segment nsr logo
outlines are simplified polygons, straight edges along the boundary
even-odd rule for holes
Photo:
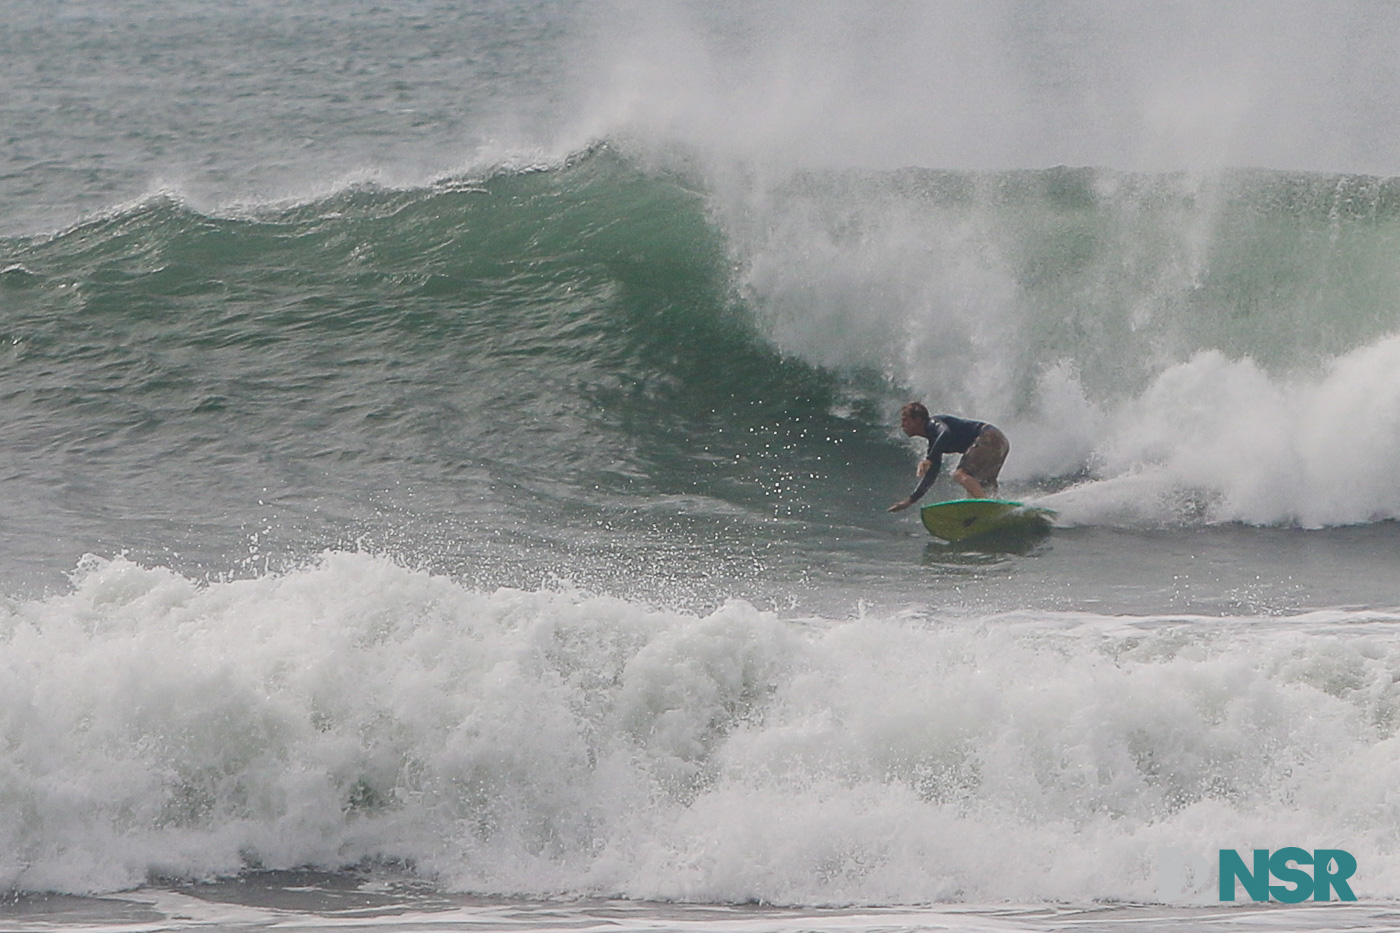
[[[1342,902],[1357,900],[1348,883],[1358,867],[1351,853],[1338,849],[1319,849],[1312,852],[1295,846],[1277,850],[1254,849],[1250,865],[1233,849],[1220,849],[1214,873],[1208,858],[1176,848],[1159,849],[1158,896],[1162,902],[1213,903],[1212,893],[1218,893],[1218,901],[1235,901],[1238,884],[1253,901],[1268,901],[1270,897],[1285,903],[1299,903],[1311,897],[1314,901],[1329,901],[1333,891]],[[1215,892],[1210,891],[1212,879],[1216,881]],[[1302,866],[1311,866],[1311,872]]]

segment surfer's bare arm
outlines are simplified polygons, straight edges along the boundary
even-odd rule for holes
[[[942,456],[937,454],[936,459],[928,458],[920,461],[916,471],[920,478],[919,484],[910,496],[890,507],[887,511],[892,512],[902,511],[916,503],[927,491],[939,474]]]
[[[902,414],[902,425],[905,433],[911,437],[922,436],[928,438],[928,454],[917,464],[916,471],[920,481],[913,493],[907,498],[896,503],[887,509],[888,512],[897,512],[908,508],[920,499],[932,484],[940,471],[943,451],[950,433],[948,426],[940,419],[923,420],[908,413],[906,405],[906,412]]]

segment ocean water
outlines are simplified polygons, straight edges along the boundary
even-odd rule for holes
[[[4,930],[979,930],[1395,929],[1400,882],[1400,131],[1397,9],[1387,4],[763,4],[117,0],[43,5],[0,0],[0,894]],[[886,507],[913,488],[918,450],[897,431],[898,406],[909,399],[1000,425],[1012,440],[1001,492],[1057,511],[1050,533],[951,547]],[[1293,847],[1353,853],[1357,903],[1195,902],[1163,881],[1169,854]]]

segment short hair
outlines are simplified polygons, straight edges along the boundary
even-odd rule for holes
[[[906,416],[911,415],[926,423],[930,421],[931,417],[929,411],[923,403],[915,401],[905,404],[901,409],[900,414],[902,419]]]

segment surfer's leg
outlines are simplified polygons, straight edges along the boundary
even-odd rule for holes
[[[970,498],[982,498],[995,497],[998,490],[998,477],[1009,451],[1009,441],[999,429],[988,426],[963,456],[951,477],[965,488]]]
[[[988,498],[987,492],[975,477],[971,476],[967,471],[960,467],[951,473],[951,478],[963,487],[968,498],[979,499]]]

